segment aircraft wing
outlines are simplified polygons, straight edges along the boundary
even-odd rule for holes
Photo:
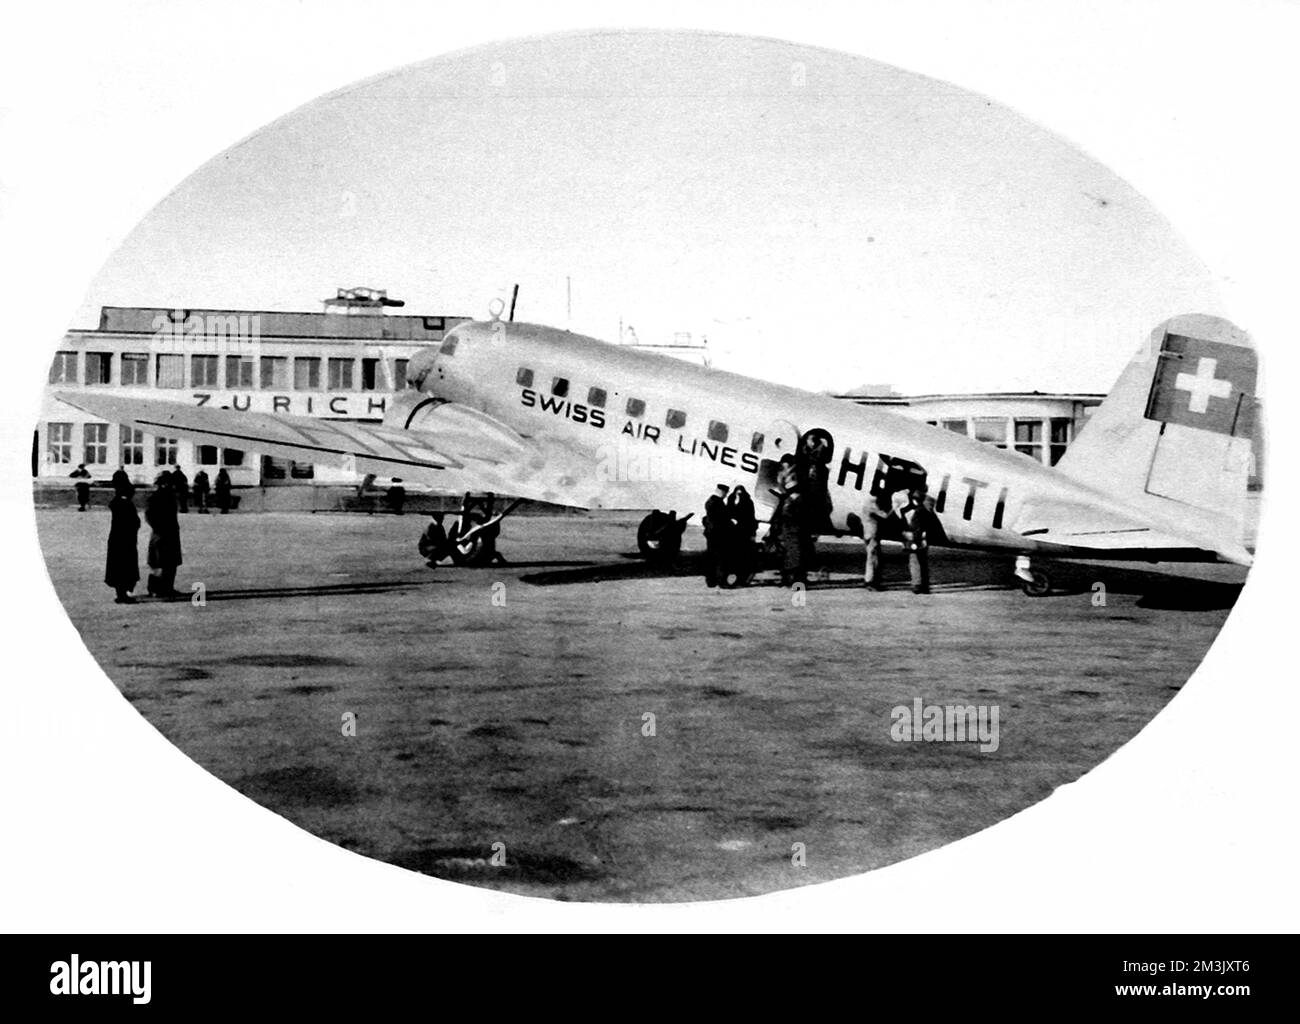
[[[407,419],[411,427],[299,416],[248,412],[174,402],[77,391],[55,393],[56,399],[97,417],[162,436],[181,438],[203,444],[253,451],[300,462],[338,466],[357,473],[399,477],[454,491],[487,491],[588,508],[600,489],[586,460],[562,444],[525,437],[499,421],[479,411],[453,403],[424,402]]]
[[[1251,564],[1251,557],[1239,541],[1224,534],[1211,534],[1158,519],[1136,511],[1128,515],[1071,501],[1054,501],[1050,499],[1031,499],[1024,507],[1012,527],[1025,536],[1037,541],[1096,551],[1100,553],[1143,550],[1157,554],[1163,551],[1198,549],[1215,553],[1225,560],[1245,565]]]

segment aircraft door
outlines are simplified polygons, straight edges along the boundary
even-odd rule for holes
[[[764,443],[753,495],[756,517],[761,521],[770,522],[778,502],[776,492],[780,459],[785,455],[796,456],[801,433],[795,425],[785,420],[775,420],[763,431]]]

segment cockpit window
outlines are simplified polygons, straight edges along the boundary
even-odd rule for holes
[[[533,371],[531,368],[520,367],[517,372],[516,377],[516,383],[520,386],[528,388],[532,388],[534,376]]]
[[[454,334],[446,337],[441,344],[439,351],[441,355],[454,355],[456,351],[459,338]]]

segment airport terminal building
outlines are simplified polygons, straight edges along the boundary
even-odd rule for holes
[[[57,390],[112,389],[129,394],[244,410],[380,422],[394,393],[406,386],[405,371],[411,356],[423,347],[440,344],[446,332],[469,317],[438,315],[394,315],[385,313],[383,292],[366,292],[375,299],[345,299],[341,291],[336,308],[322,313],[132,307],[103,307],[97,329],[69,329],[52,362],[33,446],[33,476],[46,483],[65,478],[81,462],[96,480],[106,480],[121,466],[137,485],[149,483],[163,470],[179,464],[190,478],[201,468],[212,477],[224,466],[236,487],[274,486],[295,483],[354,483],[354,477],[343,470],[288,462],[253,452],[199,445],[100,421],[55,399]]]

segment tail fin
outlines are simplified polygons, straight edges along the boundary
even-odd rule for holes
[[[1253,467],[1252,437],[1255,429],[1257,358],[1248,335],[1225,319],[1192,313],[1160,323],[1058,463],[1059,471],[1178,526],[1180,533],[1229,560],[1250,564],[1244,544],[1248,479]]]

